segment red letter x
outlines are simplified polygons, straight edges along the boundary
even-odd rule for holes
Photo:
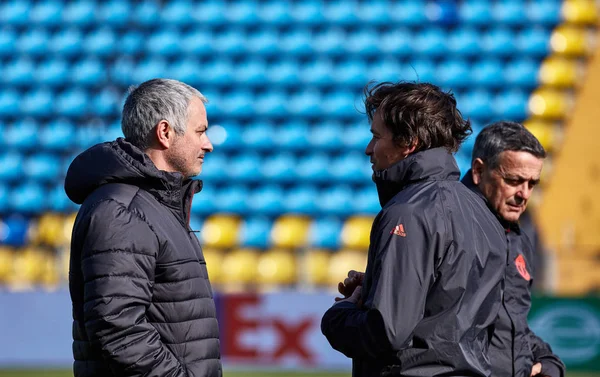
[[[313,357],[305,347],[303,339],[304,334],[309,330],[312,325],[312,318],[307,318],[300,321],[296,326],[285,323],[277,319],[273,319],[273,326],[279,334],[280,342],[273,354],[273,358],[277,359],[287,354],[296,354],[309,364],[313,364]]]

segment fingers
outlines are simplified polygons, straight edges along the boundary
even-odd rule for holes
[[[537,363],[533,365],[532,370],[530,376],[535,376],[541,373],[542,367],[541,363]]]

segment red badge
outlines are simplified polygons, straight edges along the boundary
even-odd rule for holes
[[[527,272],[526,263],[524,257],[520,254],[515,260],[515,264],[518,271],[523,278],[528,281],[532,278],[531,277],[528,271]]]

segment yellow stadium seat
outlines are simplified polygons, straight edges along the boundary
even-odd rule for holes
[[[531,114],[538,117],[546,119],[560,119],[564,118],[572,107],[572,103],[573,101],[570,95],[562,91],[544,88],[542,88],[533,92],[529,100],[528,106]]]
[[[227,284],[239,285],[252,284],[256,283],[257,273],[257,269],[259,258],[259,251],[252,249],[237,249],[229,252],[222,258],[222,264],[221,268],[222,274],[222,283]]]
[[[203,253],[206,263],[208,273],[211,284],[220,284],[223,279],[223,274],[222,267],[223,257],[225,253],[224,251],[211,248],[203,248]]]
[[[14,254],[13,250],[5,247],[0,247],[0,283],[5,283],[9,281],[13,270]]]
[[[586,25],[595,25],[598,21],[598,8],[596,2],[593,0],[565,0],[562,5],[561,12],[564,20],[569,23]]]
[[[549,57],[542,64],[539,73],[539,78],[542,85],[557,87],[574,87],[582,79],[584,70],[580,63],[574,60],[557,57]]]
[[[41,216],[37,224],[37,230],[35,235],[32,239],[33,243],[47,245],[54,247],[65,245],[70,238],[70,234],[67,238],[64,231],[65,223],[65,218],[61,215],[53,213],[46,213]]]
[[[342,233],[342,248],[357,249],[367,250],[370,242],[370,232],[373,221],[373,217],[359,216],[348,218],[343,226]]]
[[[347,277],[348,271],[353,270],[364,272],[366,268],[367,260],[367,254],[364,252],[356,250],[341,250],[331,255],[328,275],[330,287],[337,288],[338,283],[343,281]]]
[[[524,122],[524,126],[538,139],[546,151],[551,151],[555,149],[559,144],[561,138],[559,129],[555,123],[536,118],[532,118]]]
[[[42,270],[39,282],[48,290],[55,290],[58,286],[60,282],[59,259],[57,254],[50,251],[45,251],[43,257],[44,257]]]
[[[550,40],[552,51],[558,54],[570,56],[583,56],[593,51],[593,35],[590,35],[588,31],[584,28],[567,25],[563,25],[556,28],[553,32]]]
[[[309,227],[310,227],[310,219],[305,217],[289,215],[285,215],[276,219],[271,230],[271,239],[274,247],[289,248],[297,248],[305,246],[307,243]]]
[[[327,250],[308,250],[303,256],[303,262],[302,275],[304,280],[311,285],[327,285],[329,282],[329,269],[331,252]]]
[[[33,247],[28,247],[28,248],[17,250],[14,255],[13,270],[13,274],[11,279],[11,283],[18,286],[26,285],[27,286],[36,284],[42,281],[42,278],[46,268],[46,264],[47,254],[41,249]]]
[[[74,226],[77,213],[72,213],[65,218],[63,224],[63,235],[62,239],[63,241],[63,245],[61,246],[70,246],[71,239],[72,235],[72,231]]]
[[[265,285],[288,285],[296,283],[297,279],[296,257],[294,251],[279,249],[273,249],[265,252],[260,255],[258,265],[258,276],[259,282]]]
[[[237,216],[225,215],[215,215],[208,218],[204,223],[202,227],[201,234],[203,245],[210,247],[223,248],[230,248],[237,245],[239,236],[240,224],[240,220]]]

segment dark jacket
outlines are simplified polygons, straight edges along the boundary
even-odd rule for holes
[[[192,197],[201,187],[201,181],[182,180],[182,175],[158,170],[146,155],[120,137],[117,141],[97,145],[80,154],[72,163],[66,176],[65,189],[70,199],[81,206],[74,226],[71,247],[69,285],[73,308],[73,338],[74,376],[80,377],[139,376],[182,377],[221,376],[219,333],[214,302],[201,247],[196,237],[189,227],[188,220]]]
[[[529,377],[534,363],[541,362],[542,366],[542,374],[554,377],[564,377],[565,367],[561,360],[553,353],[551,347],[529,329],[527,318],[531,305],[531,297],[530,293],[534,274],[533,268],[534,252],[532,244],[516,223],[508,223],[497,215],[494,210],[490,208],[505,230],[506,240],[508,244],[508,252],[506,266],[505,285],[502,306],[496,324],[490,348],[490,357],[494,377]],[[463,179],[463,183],[470,189],[485,200],[483,195],[474,184],[470,169]]]
[[[362,290],[363,308],[348,302],[336,304],[326,312],[322,320],[322,331],[334,349],[353,359],[353,376],[376,377],[388,365],[395,364],[391,375],[414,376],[490,376],[490,367],[487,352],[493,325],[501,305],[501,289],[506,253],[503,229],[489,211],[483,201],[459,182],[459,171],[453,156],[444,149],[433,149],[414,154],[385,170],[374,174],[382,207],[372,226],[367,266]]]

